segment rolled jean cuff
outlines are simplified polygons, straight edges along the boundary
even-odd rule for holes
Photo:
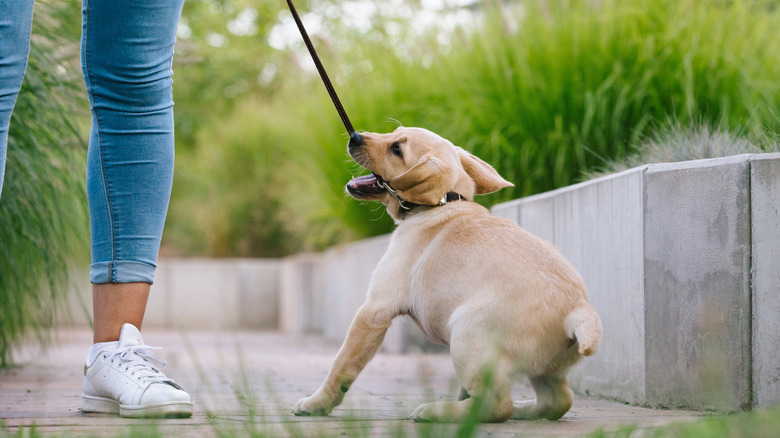
[[[132,283],[141,282],[153,284],[154,274],[157,266],[146,263],[133,261],[113,261],[93,263],[90,267],[90,280],[93,284],[116,283]]]

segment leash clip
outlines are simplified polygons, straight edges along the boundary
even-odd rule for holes
[[[398,195],[396,190],[391,187],[384,179],[375,174],[379,181],[381,186],[397,200],[402,208],[406,210],[411,210],[412,207],[405,206],[405,201]]]

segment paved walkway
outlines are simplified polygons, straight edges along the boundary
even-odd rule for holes
[[[44,354],[33,344],[25,346],[17,356],[20,366],[0,373],[0,425],[0,436],[34,424],[38,433],[45,436],[128,436],[135,433],[154,436],[339,436],[448,437],[457,435],[458,425],[415,424],[407,417],[419,403],[453,397],[457,394],[457,384],[449,357],[441,354],[413,355],[378,354],[352,387],[343,404],[329,417],[295,417],[289,413],[294,403],[317,388],[327,372],[338,347],[313,336],[293,336],[270,332],[186,332],[147,330],[144,334],[146,344],[165,347],[161,354],[168,360],[167,373],[185,387],[193,396],[195,414],[191,419],[135,420],[106,415],[84,414],[80,411],[80,387],[84,358],[92,333],[83,329],[65,329],[57,332],[51,345]],[[560,421],[512,421],[478,426],[476,435],[494,437],[517,436],[579,436],[599,430],[613,431],[632,424],[640,428],[696,419],[704,414],[695,412],[645,409],[577,395],[571,410]],[[517,384],[512,393],[516,399],[534,397],[530,387]]]

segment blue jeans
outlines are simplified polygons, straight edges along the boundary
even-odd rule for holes
[[[176,31],[184,0],[83,0],[81,51],[82,67],[92,115],[87,162],[87,193],[90,215],[92,260],[90,278],[93,283],[152,283],[172,186],[174,153],[173,110],[171,68]],[[25,71],[29,48],[33,0],[0,0],[0,190],[5,162],[9,122]]]

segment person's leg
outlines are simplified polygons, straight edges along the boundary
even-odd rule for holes
[[[126,0],[118,3],[110,0],[83,0],[82,67],[92,112],[92,126],[88,150],[87,187],[92,233],[92,261],[90,278],[93,284],[116,283],[152,283],[172,185],[174,152],[173,111],[171,67],[175,34],[183,0]]]
[[[169,415],[190,416],[192,409],[190,396],[152,364],[158,362],[150,347],[144,346],[139,329],[142,322],[156,266],[162,232],[171,191],[174,152],[171,68],[176,29],[184,0],[83,0],[82,66],[92,113],[92,122],[87,161],[87,192],[92,233],[92,261],[90,279],[93,284],[94,336],[95,343],[88,353],[82,396],[83,412],[117,413],[133,417]]]
[[[136,0],[119,3],[103,0],[83,0],[82,66],[92,109],[92,125],[88,156],[87,183],[92,233],[92,275],[96,342],[117,339],[123,323],[130,322],[140,327],[153,277],[172,183],[174,149],[173,128],[173,104],[171,92],[171,66],[176,28],[184,0],[155,1],[151,0]]]
[[[129,323],[141,330],[144,315],[150,291],[150,283],[137,282],[139,283],[125,283],[117,284],[113,283],[93,284],[94,343],[115,341],[119,339],[120,334],[123,324]]]
[[[9,125],[12,113],[24,76],[28,59],[33,9],[33,0],[0,0],[0,54],[0,198],[2,194],[2,190],[5,168]]]

